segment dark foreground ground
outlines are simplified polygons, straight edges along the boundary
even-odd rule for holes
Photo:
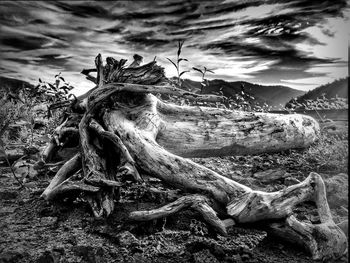
[[[307,253],[301,248],[269,235],[257,225],[253,226],[235,226],[229,229],[229,237],[216,236],[202,221],[201,216],[188,209],[166,219],[142,223],[127,222],[126,216],[131,211],[154,207],[172,201],[177,192],[166,188],[158,181],[154,179],[139,186],[131,185],[124,187],[121,192],[121,201],[116,205],[115,212],[106,220],[96,220],[84,200],[67,201],[51,204],[40,199],[40,195],[51,179],[44,176],[28,179],[25,188],[19,189],[8,167],[0,167],[0,262],[163,262],[206,262],[210,263],[221,262],[313,262]],[[253,188],[268,191],[275,191],[304,179],[310,171],[318,171],[327,182],[327,192],[336,224],[348,218],[348,200],[347,193],[348,187],[347,164],[347,139],[339,139],[326,141],[306,151],[291,151],[284,153],[255,156],[195,159],[200,163]],[[295,209],[300,220],[317,222],[318,218],[312,205],[306,204]],[[334,262],[348,262],[348,256],[344,257]],[[332,144],[336,148],[332,153]],[[328,150],[329,157],[324,156]]]

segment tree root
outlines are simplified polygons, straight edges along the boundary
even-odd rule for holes
[[[137,221],[146,221],[168,216],[180,211],[181,210],[187,208],[191,208],[200,213],[203,217],[206,222],[210,225],[220,234],[226,236],[227,234],[226,228],[224,223],[218,218],[217,214],[214,210],[209,204],[209,201],[207,197],[200,195],[188,195],[182,197],[175,201],[159,208],[151,210],[145,211],[137,211],[129,213],[129,219]]]
[[[96,218],[99,218],[106,217],[111,214],[111,213],[114,209],[114,190],[112,189],[105,189],[102,191],[96,192],[96,194],[94,194],[87,196],[87,200],[89,203],[93,213]]]
[[[131,156],[129,152],[118,136],[112,132],[106,131],[103,128],[96,120],[92,119],[89,124],[89,128],[93,130],[98,134],[100,138],[102,138],[106,140],[113,145],[114,154],[115,154],[114,158],[119,162],[116,168],[117,172],[116,178],[124,177],[132,177],[136,181],[141,181],[141,178],[135,166],[135,162]]]
[[[59,170],[51,181],[49,185],[44,191],[40,196],[46,200],[50,200],[53,199],[58,191],[54,189],[58,187],[66,180],[81,168],[81,156],[80,154],[76,154],[76,155],[63,165]],[[68,188],[65,185],[64,188]]]
[[[293,185],[279,191],[270,193],[258,191],[250,191],[241,196],[234,198],[227,206],[227,213],[231,216],[238,222],[242,223],[251,222],[255,222],[261,220],[277,219],[284,218],[292,213],[292,209],[297,204],[311,199],[314,194],[314,182],[317,180],[321,180],[318,174],[312,173],[303,181],[298,184]]]
[[[98,193],[102,190],[98,187],[86,184],[82,181],[72,181],[72,178],[68,178],[62,182],[45,195],[45,199],[49,201],[56,199],[56,200],[62,197],[75,197],[81,194],[82,193]]]
[[[334,223],[327,201],[324,182],[318,173],[312,173],[304,181],[298,184],[277,192],[271,193],[256,191],[250,191],[230,202],[227,207],[227,213],[235,222],[242,223],[250,223],[263,220],[280,219],[285,219],[284,222],[270,224],[270,232],[283,238],[286,238],[306,248],[310,253],[314,260],[320,260],[335,259],[344,255],[347,251],[347,238],[343,231]],[[146,211],[136,211],[130,213],[129,218],[136,221],[146,221],[168,216],[187,208],[191,208],[199,212],[207,223],[213,227],[220,235],[227,235],[226,226],[227,222],[221,221],[218,217],[216,212],[209,204],[207,197],[200,195],[190,195],[182,197],[175,201],[159,208]],[[293,207],[297,204],[307,200],[312,200],[316,203],[321,222],[321,224],[312,224],[298,221],[292,214]],[[230,222],[230,226],[235,224]]]
[[[288,217],[283,225],[276,223],[271,225],[273,232],[279,236],[291,238],[291,240],[305,247],[311,254],[314,260],[326,260],[339,258],[346,253],[348,244],[346,234],[334,223],[328,204],[326,197],[326,192],[324,183],[321,177],[315,173],[311,173],[309,176],[309,183],[314,189],[312,197],[316,204],[321,223],[315,225],[299,221],[292,215]]]
[[[108,187],[117,188],[123,185],[121,183],[114,181],[105,179],[97,178],[87,178],[83,181],[86,183],[90,185],[92,185],[100,187]]]
[[[48,145],[45,148],[41,154],[41,157],[42,159],[45,163],[51,161],[52,157],[54,156],[57,151],[59,147],[57,144],[55,139],[53,138],[52,138]]]

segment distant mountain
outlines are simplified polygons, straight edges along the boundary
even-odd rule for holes
[[[273,86],[253,84],[248,82],[242,81],[228,82],[223,80],[215,79],[210,81],[208,86],[204,87],[203,94],[218,94],[222,92],[224,96],[228,97],[232,97],[240,93],[243,87],[244,92],[247,93],[255,98],[255,100],[251,101],[253,104],[257,104],[261,105],[265,103],[274,108],[279,108],[293,98],[303,95],[306,92],[283,86]],[[195,93],[200,93],[201,87],[201,83],[187,79],[185,79],[182,84],[182,88]]]
[[[293,98],[303,95],[305,92],[284,86],[272,86],[253,84],[248,82],[242,81],[229,82],[218,79],[210,80],[208,86],[204,87],[203,94],[220,94],[220,92],[227,97],[232,97],[241,92],[243,87],[244,92],[254,97],[252,104],[257,104],[261,105],[265,103],[274,108],[280,108],[281,105],[284,105]],[[32,89],[34,86],[25,81],[10,78],[0,77],[0,96],[2,96],[3,92],[9,92],[17,94],[19,90],[26,88]],[[182,84],[183,89],[196,93],[200,93],[201,89],[201,82],[185,79]]]
[[[318,98],[322,98],[324,94],[327,99],[334,98],[337,96],[343,98],[348,98],[348,85],[349,77],[341,79],[337,80],[336,80],[332,82],[318,87],[312,90],[297,98],[296,101],[300,103],[304,103],[307,100],[314,100]]]

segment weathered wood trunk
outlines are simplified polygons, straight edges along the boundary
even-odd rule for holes
[[[306,147],[316,140],[319,131],[318,125],[312,118],[301,115],[279,115],[263,113],[253,113],[221,109],[198,107],[182,107],[164,103],[151,94],[134,96],[128,92],[119,97],[119,108],[105,113],[103,119],[104,126],[111,132],[117,133],[141,170],[165,181],[170,181],[172,185],[191,191],[203,191],[212,195],[216,200],[226,203],[230,196],[237,196],[237,192],[244,191],[246,187],[182,157],[198,157],[219,156],[237,154],[252,154],[271,151],[278,151],[298,147]]]
[[[134,104],[131,113],[125,112],[123,116],[133,115],[139,117],[132,120],[136,123],[143,122],[145,123],[150,122],[150,126],[146,129],[154,129],[153,134],[153,138],[156,142],[167,150],[177,155],[184,157],[200,157],[254,154],[265,152],[269,152],[280,151],[292,148],[303,148],[308,146],[316,140],[319,132],[319,127],[317,122],[312,118],[302,115],[284,115],[228,110],[218,108],[202,107],[180,106],[164,103],[152,95],[148,95],[143,100],[143,105],[137,108]],[[142,128],[137,126],[135,128]]]
[[[218,208],[223,208],[224,214],[238,223],[253,222],[269,219],[285,219],[285,226],[294,231],[301,241],[306,234],[308,240],[303,243],[310,251],[315,259],[340,256],[345,252],[347,240],[344,234],[334,223],[331,217],[324,191],[324,186],[321,176],[312,173],[305,181],[274,193],[268,193],[254,190],[193,162],[185,157],[202,157],[282,151],[287,149],[307,147],[317,139],[319,134],[319,124],[310,117],[299,115],[283,115],[235,111],[215,108],[180,106],[165,103],[154,95],[159,94],[175,95],[199,101],[221,101],[222,97],[210,95],[199,95],[180,90],[167,83],[162,69],[153,62],[140,67],[123,68],[125,61],[107,60],[107,65],[103,67],[101,57],[97,56],[96,63],[97,79],[87,74],[93,70],[84,71],[97,85],[82,102],[77,102],[71,108],[82,114],[79,124],[67,119],[56,131],[57,135],[44,153],[46,160],[69,133],[80,138],[79,152],[61,168],[42,195],[46,200],[52,200],[63,195],[74,195],[79,191],[84,193],[96,217],[107,216],[113,211],[115,192],[125,175],[139,181],[144,173],[158,178],[167,184],[197,195],[188,195],[162,208],[149,211],[136,211],[130,214],[132,220],[146,220],[168,215],[186,207],[190,207],[200,212],[205,220],[221,234],[226,234],[226,224],[217,217]],[[316,201],[320,215],[323,219],[322,224],[315,226],[305,226],[291,217],[293,206],[307,200]],[[83,179],[77,180],[81,167]],[[325,249],[329,245],[333,249]]]

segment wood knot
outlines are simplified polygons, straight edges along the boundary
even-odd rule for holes
[[[208,129],[205,133],[204,140],[206,141],[210,140],[210,135]]]

